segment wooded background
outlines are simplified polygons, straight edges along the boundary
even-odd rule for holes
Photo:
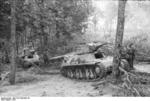
[[[93,0],[95,1],[87,0],[50,0],[52,1],[46,0],[17,0],[16,5],[16,24],[17,22],[16,29],[16,41],[17,53],[19,54],[23,47],[30,45],[34,46],[38,51],[43,53],[46,49],[48,52],[50,57],[66,53],[71,51],[76,47],[71,47],[78,45],[77,43],[96,41],[105,41],[114,42],[117,23],[117,11],[118,5],[117,1],[107,1],[99,0],[101,1]],[[125,16],[126,17],[125,24],[124,43],[132,42],[136,43],[136,47],[144,53],[149,54],[149,34],[150,20],[148,19],[150,15],[149,16],[150,7],[149,9],[150,1],[128,1],[126,5]],[[10,28],[10,18],[11,20],[10,11],[10,0],[0,0],[0,31],[1,45],[6,45],[2,50],[7,50],[4,54],[8,54],[10,50],[9,50]],[[2,43],[5,42],[5,44]]]

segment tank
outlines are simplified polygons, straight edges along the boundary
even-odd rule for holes
[[[51,59],[62,59],[62,63],[60,67],[61,74],[66,77],[69,78],[79,80],[89,81],[93,81],[101,79],[105,76],[107,75],[105,74],[109,74],[113,71],[112,70],[113,57],[107,53],[111,53],[105,50],[106,47],[109,51],[113,50],[108,49],[110,45],[107,44],[109,43],[100,44],[94,43],[90,43],[86,45],[86,47],[81,46],[78,50],[78,51],[61,56],[55,57]],[[122,66],[128,65],[127,61],[126,60],[122,60]]]
[[[21,67],[27,69],[35,65],[39,65],[40,61],[39,59],[39,55],[37,53],[34,49],[24,48],[22,54],[18,56],[18,63],[20,66]]]
[[[100,58],[96,58],[94,53],[88,53],[90,54],[77,55],[73,55],[65,56],[65,57],[62,63],[61,68],[61,72],[63,76],[73,79],[84,80],[95,80],[103,78],[108,72],[112,72],[111,71],[112,60],[113,58],[109,56],[108,57],[103,55],[104,56]]]

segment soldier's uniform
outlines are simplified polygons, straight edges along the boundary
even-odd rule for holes
[[[127,50],[125,51],[127,51],[127,55],[126,59],[128,62],[130,66],[130,69],[133,69],[133,65],[135,57],[135,47],[134,49],[133,44],[131,44],[127,46]]]

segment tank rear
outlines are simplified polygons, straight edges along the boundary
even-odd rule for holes
[[[32,49],[33,50],[28,50],[30,49],[26,50],[28,49],[24,50],[22,54],[19,56],[18,57],[18,63],[19,67],[21,67],[27,69],[34,65],[39,65],[40,62],[39,57],[39,56],[36,51]]]

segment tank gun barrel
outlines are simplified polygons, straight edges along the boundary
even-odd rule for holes
[[[102,44],[101,44],[97,46],[96,47],[94,51],[93,52],[97,51],[99,48],[103,46],[108,44],[109,43],[104,43]]]
[[[62,56],[58,56],[50,58],[49,61],[52,61],[64,59],[64,56],[66,55],[60,55]]]
[[[84,45],[88,45],[90,43],[103,43],[100,41],[93,41],[91,42],[84,42],[78,43],[76,44]]]

